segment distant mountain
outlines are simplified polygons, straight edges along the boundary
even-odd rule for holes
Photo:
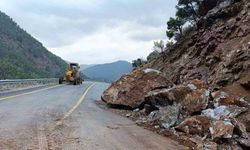
[[[88,68],[96,65],[97,64],[82,64],[81,66],[80,64],[81,70],[84,70]]]
[[[112,82],[118,79],[123,75],[131,71],[132,71],[132,64],[126,61],[117,61],[117,62],[102,64],[92,66],[82,70],[83,73],[90,78],[95,80],[108,82]]]
[[[38,41],[25,31],[18,26],[11,18],[4,13],[0,12],[0,79],[4,79],[27,78],[31,78],[58,77],[64,73],[67,63],[59,57],[55,55],[50,52]]]

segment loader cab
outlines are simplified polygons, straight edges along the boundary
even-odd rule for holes
[[[69,70],[79,70],[80,68],[79,64],[77,63],[70,63],[69,66]]]

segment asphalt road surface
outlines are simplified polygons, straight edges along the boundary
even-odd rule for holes
[[[100,100],[101,93],[108,87],[108,84],[102,83],[84,82],[84,85],[64,85],[14,93],[0,96],[0,150],[37,150],[35,149],[45,150],[128,150],[181,150],[186,148],[171,140],[137,126],[131,121],[126,118],[119,116],[101,108],[95,104],[95,100]]]

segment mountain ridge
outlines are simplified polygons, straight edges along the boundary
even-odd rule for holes
[[[67,63],[59,57],[55,55],[46,49],[41,42],[40,42],[24,30],[6,14],[0,11],[0,79],[12,79],[21,78],[19,79],[28,78],[42,78],[57,77],[64,73]]]
[[[132,64],[127,61],[121,60],[113,62],[110,63],[98,64],[89,67],[85,69],[81,69],[81,70],[85,75],[94,80],[102,81],[107,82],[112,82],[118,79],[123,75],[131,71],[132,69]]]

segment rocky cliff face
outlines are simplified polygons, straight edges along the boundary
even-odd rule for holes
[[[225,0],[213,9],[209,11],[207,15],[202,18],[198,23],[199,29],[191,29],[181,41],[177,42],[167,53],[168,56],[165,60],[157,59],[146,67],[154,68],[166,73],[167,77],[177,84],[179,84],[192,79],[199,79],[207,82],[208,84],[213,85],[226,86],[234,84],[237,89],[242,87],[237,85],[249,83],[250,69],[250,4],[248,0],[239,0],[237,1]]]
[[[181,139],[187,140],[194,144],[193,149],[250,149],[250,130],[249,126],[250,122],[249,118],[250,108],[250,4],[249,0],[222,0],[199,21],[196,28],[190,29],[183,38],[167,51],[167,58],[160,57],[156,59],[151,63],[124,76],[119,80],[111,85],[111,87],[104,92],[102,99],[112,106],[122,105],[135,110],[126,116],[133,118],[138,124],[168,130]],[[144,70],[154,70],[153,75]]]

